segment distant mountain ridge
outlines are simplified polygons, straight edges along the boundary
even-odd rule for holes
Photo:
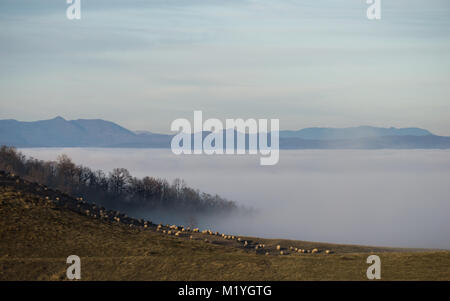
[[[128,147],[138,147],[142,146],[165,147],[170,140],[167,135],[160,135],[156,134],[150,139],[149,135],[137,134],[115,123],[99,119],[89,119],[67,120],[59,116],[54,119],[31,122],[22,122],[15,120],[0,120],[0,144],[9,145],[20,147]],[[165,138],[161,140],[161,136]]]
[[[397,128],[393,127],[387,128],[383,128],[368,126],[358,126],[360,127],[338,128],[320,128],[316,127],[312,128],[306,128],[296,131],[280,131],[280,137],[289,138],[293,137],[297,138],[317,140],[353,139],[373,137],[392,136],[420,136],[433,135],[430,131],[418,128]]]
[[[0,120],[0,145],[6,145],[20,147],[100,147],[115,148],[119,147],[146,148],[169,148],[173,135],[159,134],[146,131],[131,131],[115,123],[99,119],[87,119],[67,120],[59,116],[53,119],[30,122],[23,122],[11,119],[5,120]],[[409,148],[435,148],[446,149],[450,148],[450,137],[437,136],[427,130],[419,128],[383,128],[368,126],[346,128],[307,128],[296,131],[280,131],[280,148],[285,149],[361,149],[396,148],[400,149]],[[203,136],[208,135],[204,131]],[[245,135],[247,141],[249,136]]]

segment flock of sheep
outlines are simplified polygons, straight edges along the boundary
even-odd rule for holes
[[[334,253],[330,250],[321,250],[317,248],[309,249],[304,249],[291,246],[287,248],[277,245],[274,248],[261,243],[256,243],[234,235],[229,235],[209,230],[199,230],[201,229],[174,225],[155,225],[150,221],[146,221],[142,219],[134,219],[118,211],[112,210],[108,210],[101,206],[85,201],[82,197],[74,198],[66,194],[59,191],[52,190],[45,186],[37,183],[31,183],[21,179],[13,174],[7,174],[0,171],[0,181],[4,183],[7,179],[8,184],[19,185],[35,192],[39,192],[39,194],[45,194],[45,202],[64,207],[71,210],[90,217],[103,220],[127,225],[131,228],[136,228],[152,230],[154,229],[158,232],[168,235],[172,235],[176,237],[183,237],[191,239],[204,239],[207,243],[212,242],[212,239],[204,238],[206,236],[213,236],[215,241],[224,240],[234,241],[244,248],[249,250],[253,249],[258,254],[262,254],[269,255],[274,254],[285,255],[293,253],[298,253],[315,254],[320,253],[329,254]]]
[[[216,240],[221,238],[225,240],[230,240],[235,241],[240,244],[247,249],[254,249],[257,253],[261,254],[270,255],[271,248],[261,243],[255,243],[240,237],[233,235],[229,235],[215,231],[215,232],[208,229],[200,231],[200,229],[174,225],[164,225],[160,224],[156,227],[156,231],[168,235],[172,235],[178,237],[182,236],[187,237],[192,240],[196,238],[201,237],[199,234],[212,236],[216,236]],[[279,255],[286,255],[292,253],[306,253],[313,254],[320,253],[329,254],[334,253],[330,250],[321,250],[317,248],[309,249],[303,249],[291,246],[288,248],[284,248],[280,245],[276,245],[275,249]],[[212,242],[211,239],[205,238],[204,241],[207,242]],[[193,236],[195,232],[198,236]]]

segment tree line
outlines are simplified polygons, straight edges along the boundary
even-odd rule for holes
[[[94,202],[110,209],[120,210],[135,209],[160,209],[183,212],[212,213],[228,213],[237,208],[236,203],[216,195],[200,192],[199,190],[188,187],[182,179],[175,179],[171,184],[167,180],[148,176],[141,179],[132,176],[126,168],[116,168],[107,174],[100,170],[92,170],[85,166],[77,165],[65,154],[59,156],[57,161],[44,161],[27,157],[13,147],[3,146],[0,149],[0,170],[16,174],[29,181],[36,182],[61,191],[73,196],[82,197],[86,200]]]

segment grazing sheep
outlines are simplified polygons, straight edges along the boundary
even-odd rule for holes
[[[277,245],[276,248],[277,250],[281,250],[281,246],[279,245]]]
[[[311,252],[312,254],[317,253],[320,251],[316,248],[314,248]]]
[[[175,233],[175,236],[180,236],[181,232],[179,231]]]
[[[236,239],[240,242],[241,240],[240,236],[239,238]]]
[[[330,254],[332,252],[330,250],[326,250],[325,253],[326,254]]]
[[[269,252],[266,252],[265,254],[266,256],[270,255]]]
[[[191,234],[190,237],[191,241],[193,238],[193,236]]]
[[[199,232],[199,228],[195,228],[194,227],[193,232],[198,233]]]
[[[169,229],[167,232],[168,235],[171,235],[172,233],[171,229],[170,231]]]
[[[248,246],[248,242],[246,240],[244,243],[244,247],[247,247]]]
[[[282,251],[280,251],[280,255],[284,255],[284,252]]]

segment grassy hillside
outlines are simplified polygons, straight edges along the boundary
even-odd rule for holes
[[[450,252],[384,248],[243,237],[225,238],[220,235],[203,234],[190,231],[171,230],[164,226],[160,228],[148,221],[135,220],[117,212],[109,211],[38,184],[27,182],[13,175],[0,173],[0,280],[65,280],[66,257],[73,254],[81,257],[81,272],[83,280],[366,280],[367,258],[371,253],[379,255],[382,262],[382,280],[450,280]],[[317,249],[317,253],[300,253],[289,247],[310,251]],[[264,248],[254,249],[259,244],[264,244]],[[179,231],[179,236],[172,235]],[[276,249],[279,244],[282,250]]]

